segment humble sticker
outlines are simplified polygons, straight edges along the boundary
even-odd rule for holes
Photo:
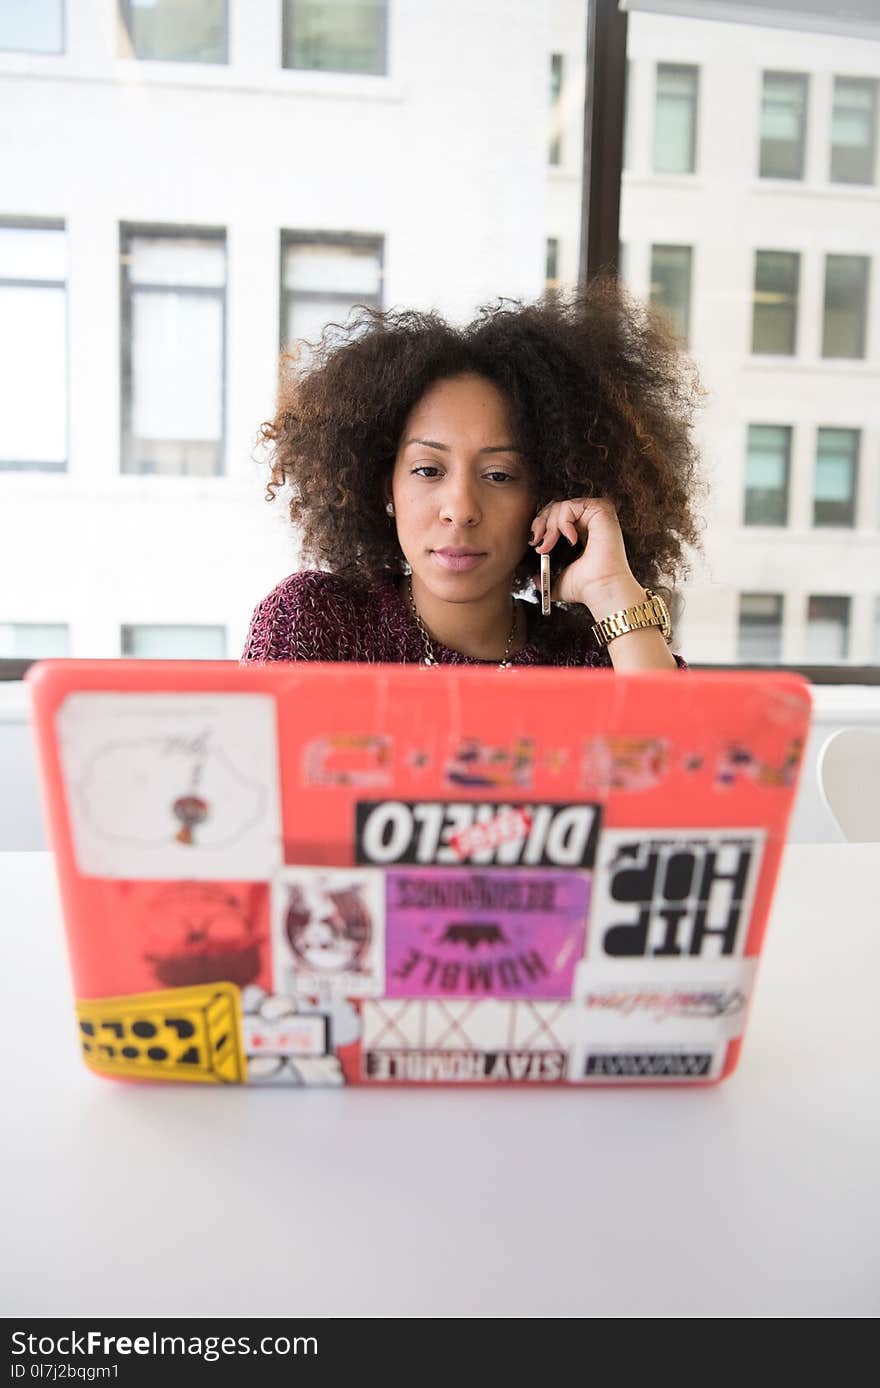
[[[386,993],[389,997],[486,996],[570,998],[575,966],[583,951],[590,882],[587,873],[536,871],[511,873],[465,869],[392,869],[386,878]]]

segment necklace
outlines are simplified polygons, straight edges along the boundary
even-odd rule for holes
[[[439,663],[436,659],[430,638],[421,618],[414,600],[412,578],[411,574],[408,579],[408,590],[411,608],[418,628],[422,637],[425,651],[425,658],[422,663],[426,666],[433,666]],[[517,617],[515,600],[512,599],[512,617],[511,624],[504,653],[497,668],[502,669],[511,668],[509,657],[516,630],[516,621]]]

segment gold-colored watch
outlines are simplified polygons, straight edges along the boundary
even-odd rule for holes
[[[645,589],[647,596],[645,601],[613,613],[593,625],[592,631],[598,645],[603,648],[613,639],[630,632],[651,627],[659,627],[665,639],[669,639],[672,631],[669,610],[664,600],[650,589]]]

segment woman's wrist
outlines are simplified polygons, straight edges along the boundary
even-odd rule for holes
[[[608,654],[614,670],[669,670],[678,668],[659,627],[650,627],[636,630],[614,638],[607,643]],[[596,623],[613,614],[646,601],[647,592],[630,573],[591,587],[589,594],[584,594],[582,601],[588,608]]]

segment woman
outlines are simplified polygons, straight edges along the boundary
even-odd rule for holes
[[[353,322],[326,332],[312,361],[303,368],[286,356],[276,418],[261,431],[273,450],[269,498],[287,486],[291,519],[301,532],[303,555],[321,568],[291,575],[258,604],[252,619],[243,660],[309,660],[610,667],[620,670],[672,669],[685,663],[669,651],[667,614],[652,593],[684,570],[683,546],[699,544],[693,506],[699,462],[691,434],[693,409],[701,392],[693,367],[662,323],[627,295],[615,278],[603,277],[569,296],[550,294],[531,306],[503,300],[460,330],[432,313],[363,311]],[[552,609],[513,596],[538,582],[541,555],[549,559]]]

